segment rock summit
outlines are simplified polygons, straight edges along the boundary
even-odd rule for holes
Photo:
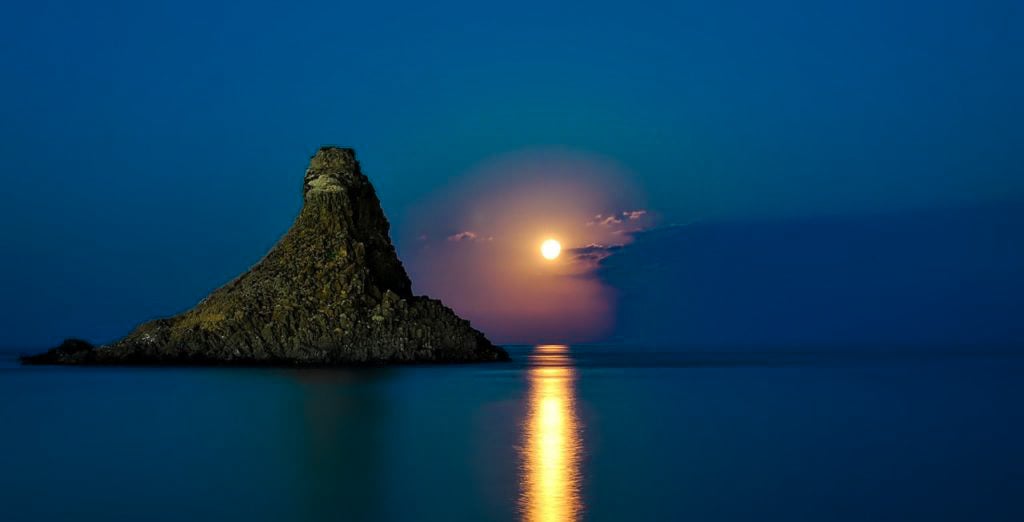
[[[81,340],[69,340],[44,354],[22,357],[26,364],[88,364],[329,365],[496,361],[509,359],[507,353],[437,300],[413,295],[410,281],[389,238],[389,225],[370,180],[362,173],[352,148],[323,147],[312,157],[303,181],[303,206],[294,224],[265,257],[249,270],[209,295],[192,309],[178,315],[143,323],[126,337],[111,344],[95,347]]]

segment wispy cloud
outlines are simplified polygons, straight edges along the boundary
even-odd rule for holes
[[[464,242],[487,241],[492,241],[494,236],[489,236],[483,237],[474,231],[466,230],[467,231],[462,231],[447,237],[447,240],[451,242]]]
[[[604,245],[593,243],[586,246],[568,249],[567,252],[576,260],[591,263],[596,263],[609,256],[616,251],[624,247],[620,244],[612,245]]]
[[[447,240],[453,242],[472,241],[476,240],[478,236],[475,232],[467,230],[448,236]]]
[[[616,227],[627,221],[637,221],[649,213],[643,209],[637,209],[608,214],[598,214],[594,216],[592,220],[588,221],[585,225],[590,226]]]

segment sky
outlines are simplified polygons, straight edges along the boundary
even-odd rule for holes
[[[710,227],[731,240],[727,255],[756,257],[756,248],[769,249],[778,266],[805,258],[819,239],[842,245],[846,233],[877,253],[900,241],[879,234],[865,238],[862,227],[896,222],[907,235],[932,234],[938,225],[927,216],[964,217],[979,228],[962,232],[963,241],[999,229],[990,249],[957,257],[956,274],[983,273],[996,256],[1019,251],[1015,215],[1024,191],[1024,6],[1018,1],[713,2],[617,3],[484,2],[380,3],[183,2],[9,2],[0,7],[0,237],[0,346],[34,349],[73,335],[100,342],[116,339],[144,320],[180,312],[258,260],[288,227],[301,205],[301,176],[309,157],[324,143],[355,147],[393,225],[392,235],[417,289],[441,297],[501,342],[665,341],[664,335],[637,335],[636,317],[652,306],[670,307],[671,313],[656,315],[664,325],[697,308],[715,315],[713,325],[749,319],[728,307],[701,307],[717,289],[698,292],[686,283],[678,252],[708,250],[676,226]],[[544,306],[527,308],[529,293],[493,283],[521,254],[484,253],[485,241],[447,241],[467,230],[504,248],[535,249],[505,213],[482,215],[508,201],[532,208],[537,228],[547,218],[569,248],[621,246],[584,273],[513,272]],[[646,211],[643,227],[610,238],[585,227],[594,215]],[[795,223],[842,223],[798,244],[765,244],[764,239]],[[661,280],[623,264],[640,253],[670,267]],[[941,257],[948,246],[938,241],[904,253],[901,259]],[[679,307],[629,289],[669,285]],[[451,263],[472,267],[477,286],[451,281]],[[998,285],[1016,287],[1021,274],[1008,269],[994,286],[972,285],[977,296]],[[948,312],[919,315],[915,333],[948,319]],[[1017,342],[1020,333],[1001,323],[1000,338],[978,337],[977,342]],[[748,342],[752,339],[709,339],[688,331],[672,342]],[[864,281],[888,289],[898,274],[886,270]],[[1021,302],[1002,299],[992,317],[1011,317]],[[863,342],[914,338],[906,326]],[[806,342],[839,342],[845,323]],[[839,279],[853,266],[835,262],[821,280]],[[569,192],[558,201],[542,203],[551,183]],[[739,236],[719,223],[743,223]],[[810,295],[822,290],[808,283],[800,285]]]

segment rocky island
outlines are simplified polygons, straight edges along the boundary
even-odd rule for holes
[[[303,206],[293,226],[259,263],[182,314],[141,324],[124,339],[97,348],[84,341],[70,340],[42,354],[21,358],[25,364],[72,364],[323,365],[507,361],[509,355],[438,300],[413,295],[410,281],[391,242],[388,223],[374,189],[349,148],[323,147],[313,156],[304,177]]]

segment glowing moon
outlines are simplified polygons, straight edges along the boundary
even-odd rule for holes
[[[542,243],[540,248],[542,256],[546,259],[553,260],[560,256],[561,246],[557,240],[549,239]]]

